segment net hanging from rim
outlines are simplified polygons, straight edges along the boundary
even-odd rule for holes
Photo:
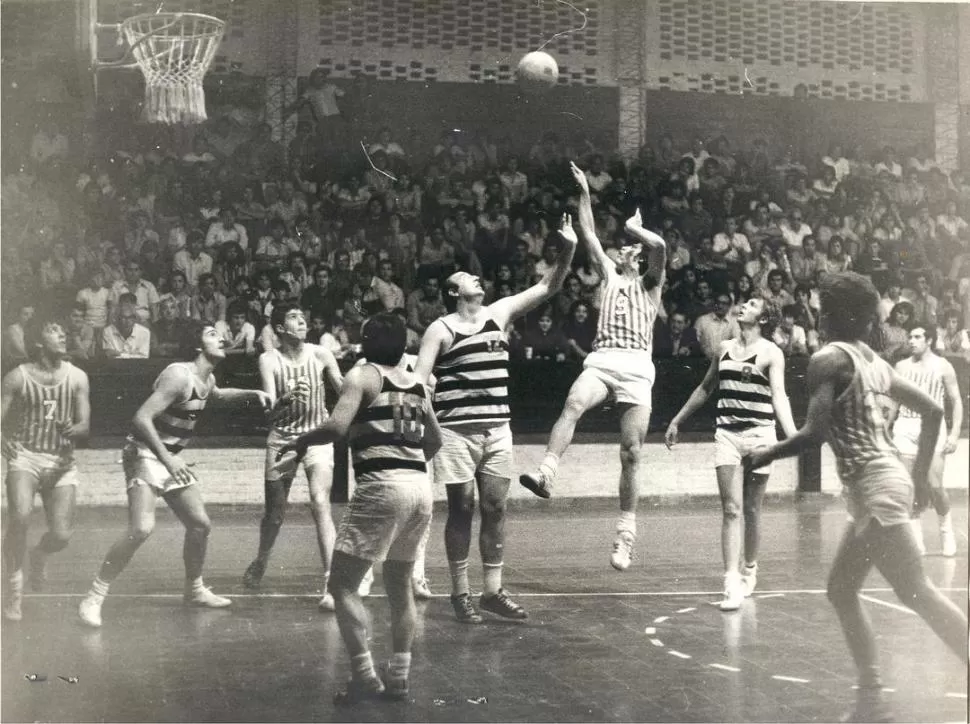
[[[224,34],[225,22],[215,17],[194,13],[161,13],[139,15],[125,19],[121,24],[121,31],[129,46],[129,51],[143,72],[146,82],[143,119],[149,122],[172,124],[196,124],[207,120],[202,82]]]

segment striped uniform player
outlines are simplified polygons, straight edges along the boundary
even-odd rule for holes
[[[905,604],[921,616],[965,665],[967,660],[967,619],[961,610],[930,583],[923,569],[923,560],[909,525],[915,486],[921,493],[929,487],[929,471],[943,416],[943,408],[923,391],[899,375],[861,340],[868,338],[880,298],[870,279],[847,271],[824,277],[820,291],[822,331],[832,342],[811,357],[807,375],[809,402],[804,426],[782,442],[747,453],[742,463],[747,471],[761,468],[776,459],[792,456],[827,441],[831,446],[845,491],[851,519],[836,554],[828,582],[828,597],[834,606],[859,673],[856,705],[843,721],[893,721],[882,696],[882,685],[876,654],[876,637],[858,595],[872,566],[876,567]],[[900,403],[921,414],[922,423],[911,475],[900,460],[891,441],[882,408],[889,402]]]
[[[156,500],[160,495],[186,528],[183,554],[185,581],[184,601],[187,605],[221,609],[231,604],[230,599],[216,595],[204,585],[202,575],[211,523],[206,512],[197,479],[179,454],[192,439],[197,420],[209,402],[256,402],[266,409],[270,403],[264,391],[217,387],[214,375],[215,368],[225,357],[225,342],[212,324],[192,323],[186,329],[183,347],[196,355],[192,361],[169,364],[156,378],[151,395],[135,413],[122,455],[129,505],[129,529],[110,549],[88,593],[79,605],[79,616],[85,624],[100,628],[102,621],[101,609],[110,585],[121,573],[154,529]]]
[[[464,623],[481,623],[482,619],[471,602],[468,578],[468,561],[476,488],[480,499],[481,521],[479,545],[484,571],[484,584],[480,607],[505,618],[524,619],[528,614],[502,590],[502,574],[506,501],[512,474],[512,438],[509,422],[508,386],[508,340],[505,330],[512,321],[541,305],[560,289],[570,268],[577,241],[569,215],[562,216],[559,232],[564,242],[555,264],[543,280],[522,292],[484,306],[484,292],[479,278],[461,271],[450,276],[444,286],[445,304],[450,313],[430,324],[421,342],[415,373],[425,383],[435,375],[434,409],[443,431],[443,447],[434,460],[434,481],[446,485],[448,504],[445,544],[452,581],[452,603],[458,620]]]
[[[305,342],[308,328],[304,311],[295,304],[284,303],[274,306],[270,322],[281,347],[263,353],[258,360],[262,387],[273,403],[267,446],[264,481],[265,509],[261,522],[257,557],[248,567],[242,580],[247,588],[258,588],[285,516],[289,492],[300,463],[294,454],[279,456],[279,449],[302,434],[318,428],[327,420],[325,381],[339,393],[342,377],[336,360],[331,352],[322,347]],[[324,569],[323,596],[319,604],[322,610],[333,610],[333,598],[326,593],[326,583],[336,534],[330,507],[330,497],[334,460],[333,445],[327,444],[309,448],[302,460],[308,483],[311,510],[315,524],[318,545]]]
[[[559,460],[571,442],[577,422],[586,412],[612,398],[621,406],[620,475],[619,495],[620,509],[611,558],[612,567],[622,571],[629,567],[636,534],[636,509],[639,495],[637,479],[642,447],[648,430],[655,373],[652,357],[652,330],[660,304],[666,264],[666,247],[662,237],[644,228],[639,210],[625,223],[625,230],[631,239],[621,247],[617,263],[606,255],[595,232],[588,182],[583,171],[571,162],[571,171],[580,187],[579,226],[593,267],[602,280],[601,287],[602,297],[600,315],[592,353],[585,358],[583,371],[571,387],[563,410],[552,430],[543,459],[537,470],[520,476],[520,483],[541,497],[549,497],[558,472]],[[646,274],[641,276],[640,263],[646,248]]]
[[[87,374],[66,360],[66,333],[58,323],[49,323],[39,326],[28,340],[32,361],[20,365],[6,375],[2,382],[2,401],[3,457],[7,465],[6,485],[8,506],[7,529],[3,544],[4,617],[10,621],[21,621],[28,526],[36,494],[40,494],[48,522],[48,529],[30,555],[30,580],[36,591],[44,587],[46,556],[67,547],[72,531],[78,479],[74,456],[74,442],[88,436],[90,420],[89,384]]]
[[[299,458],[314,446],[348,435],[356,483],[354,492],[338,530],[329,587],[335,599],[338,624],[351,659],[352,675],[348,688],[335,697],[337,703],[349,704],[383,695],[399,699],[406,698],[416,620],[412,580],[414,563],[430,522],[433,500],[426,463],[441,445],[441,433],[431,408],[428,390],[417,377],[400,364],[408,335],[403,318],[384,312],[369,319],[362,327],[362,351],[368,362],[350,370],[331,417],[320,429],[304,434],[281,448],[280,455],[295,454]],[[383,682],[375,670],[368,641],[368,615],[358,591],[365,574],[379,560],[383,560],[383,579],[391,610],[391,638],[393,650]]]
[[[761,505],[771,466],[737,475],[744,454],[776,442],[775,423],[776,417],[787,437],[796,431],[784,383],[785,361],[781,349],[770,340],[778,319],[777,309],[760,298],[751,298],[740,307],[737,320],[740,331],[739,337],[721,343],[705,377],[670,423],[664,437],[668,448],[676,444],[680,425],[702,407],[712,393],[718,392],[714,461],[722,508],[722,551],[724,570],[724,596],[719,607],[725,611],[737,610],[746,596],[750,596],[755,587],[760,536]],[[742,547],[741,515],[745,520]]]
[[[945,457],[956,450],[963,417],[962,397],[955,372],[949,361],[934,352],[937,333],[934,327],[915,326],[909,334],[910,357],[899,361],[895,367],[897,373],[925,392],[945,409],[949,405],[953,422],[948,433],[945,423],[941,426],[930,471],[929,501],[938,514],[942,554],[948,557],[955,556],[957,547],[950,508],[950,502],[943,485]],[[895,409],[895,420],[890,420],[893,432],[893,441],[904,463],[911,469],[917,451],[922,419],[918,413],[904,405]],[[919,519],[926,502],[917,498],[913,511],[912,524],[914,534],[921,550],[926,551]]]

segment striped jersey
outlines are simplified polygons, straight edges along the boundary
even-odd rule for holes
[[[424,455],[425,426],[424,421],[427,405],[425,386],[416,381],[407,386],[397,386],[378,365],[372,365],[382,375],[380,392],[368,406],[357,413],[349,431],[349,442],[355,477],[358,483],[369,482],[393,482],[413,478],[414,472],[427,473],[427,467]]]
[[[616,273],[609,273],[601,286],[601,306],[593,346],[593,350],[608,349],[631,349],[652,352],[652,342],[653,328],[658,311],[646,288],[642,277],[629,278]]]
[[[775,416],[768,377],[757,365],[758,352],[741,361],[732,358],[729,351],[725,351],[718,363],[719,387],[716,424],[718,428],[730,431],[741,431],[760,426],[771,427],[775,426]]]
[[[434,395],[434,410],[441,425],[452,426],[470,423],[506,423],[510,417],[508,389],[508,337],[490,317],[478,331],[467,335],[450,329],[453,339],[449,349],[438,357],[433,372],[437,380]]]
[[[32,377],[27,364],[21,364],[19,368],[23,382],[20,396],[12,405],[10,418],[15,421],[10,434],[12,439],[29,451],[60,455],[73,449],[72,441],[60,433],[59,423],[73,423],[76,409],[76,387],[83,372],[68,362],[62,362],[67,369],[61,380],[52,385],[44,384]]]
[[[885,458],[897,459],[897,452],[890,439],[882,409],[887,404],[892,375],[892,367],[875,353],[871,360],[867,360],[855,346],[841,342],[834,342],[829,345],[840,349],[852,359],[854,370],[851,382],[834,402],[831,423],[827,435],[836,459],[838,472],[843,481],[853,478],[861,472],[868,463]]]
[[[900,361],[896,367],[897,373],[923,391],[943,408],[945,404],[945,389],[943,381],[944,365],[948,363],[937,355],[928,355],[920,362],[915,362],[910,358]],[[900,405],[899,412],[899,419],[921,419],[920,414],[904,405]]]
[[[198,416],[205,408],[209,394],[215,385],[215,378],[211,373],[205,382],[201,382],[192,370],[189,363],[172,363],[156,379],[152,388],[157,389],[160,379],[174,368],[182,368],[186,383],[181,399],[170,405],[154,419],[154,426],[165,448],[173,454],[179,453],[189,442],[194,434],[194,430]],[[128,436],[128,440],[148,446],[148,441],[141,438],[140,433],[134,429]]]
[[[328,418],[324,374],[324,366],[315,353],[315,345],[305,344],[303,354],[299,360],[293,360],[276,349],[265,353],[272,356],[275,363],[273,371],[276,400],[292,389],[303,379],[309,386],[309,395],[304,399],[296,399],[287,407],[286,412],[273,422],[273,431],[285,436],[296,436],[321,427]]]

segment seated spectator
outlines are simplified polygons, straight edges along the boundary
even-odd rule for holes
[[[324,264],[319,264],[313,272],[313,283],[305,288],[300,297],[300,306],[311,316],[316,315],[324,319],[329,319],[337,312],[338,300],[331,282],[332,269]]]
[[[114,317],[121,297],[127,294],[133,295],[135,302],[135,309],[139,323],[148,325],[153,319],[157,318],[159,297],[157,290],[154,284],[142,278],[142,270],[140,264],[137,260],[131,260],[125,263],[125,279],[112,285],[108,313],[109,319]]]
[[[908,355],[909,333],[915,325],[913,306],[909,301],[902,301],[893,306],[887,321],[881,325],[881,333],[882,343],[881,356],[892,364]]]
[[[342,343],[333,332],[333,327],[326,317],[319,313],[310,314],[310,322],[308,331],[306,341],[312,344],[316,344],[323,347],[332,353],[338,359],[342,358],[349,351],[347,346]]]
[[[218,258],[212,270],[217,282],[217,289],[227,296],[232,293],[236,286],[237,280],[244,278],[248,279],[251,273],[251,267],[242,248],[238,243],[229,241],[223,244],[220,248]]]
[[[805,238],[813,235],[811,227],[803,221],[803,211],[797,207],[791,209],[787,219],[782,220],[780,225],[781,237],[789,250],[797,249],[801,247]]]
[[[73,284],[76,271],[76,261],[67,254],[67,246],[63,241],[57,240],[51,246],[49,255],[40,262],[39,269],[40,290],[47,294],[48,298],[60,302],[66,297],[71,296],[71,291],[77,287]]]
[[[760,296],[769,304],[773,306],[780,312],[785,307],[795,303],[794,296],[784,287],[787,282],[786,275],[781,269],[776,269],[769,272],[767,279],[767,284],[765,288],[761,290]]]
[[[211,274],[205,274],[200,277],[196,293],[192,296],[192,318],[208,324],[213,324],[218,321],[224,321],[225,317],[227,304],[225,295],[218,291],[215,277]]]
[[[308,266],[312,266],[320,262],[324,256],[324,248],[323,239],[312,229],[309,217],[302,215],[296,218],[295,223],[295,240]]]
[[[752,253],[752,249],[747,237],[738,230],[737,219],[733,216],[727,216],[724,221],[724,229],[713,237],[713,252],[731,267],[740,269],[748,260]]]
[[[776,260],[779,256],[769,245],[765,244],[758,249],[757,257],[745,264],[745,274],[750,277],[756,291],[760,291],[766,288],[768,274],[772,271],[778,269],[778,264]]]
[[[595,202],[596,197],[604,191],[614,179],[605,169],[603,156],[599,154],[595,154],[590,160],[590,164],[588,169],[585,173],[590,190]]]
[[[277,281],[284,281],[289,287],[289,292],[288,296],[293,299],[299,299],[304,289],[310,285],[310,280],[304,256],[302,252],[297,251],[290,254],[287,258],[284,267],[277,273]]]
[[[238,300],[229,305],[227,309],[227,321],[218,320],[215,324],[215,328],[225,342],[225,351],[227,355],[234,356],[242,355],[248,357],[254,357],[256,353],[255,343],[256,333],[255,327],[248,320],[248,307],[244,301]]]
[[[913,323],[932,326],[937,326],[939,303],[936,297],[931,294],[930,278],[925,272],[915,275],[913,288],[904,288],[901,293],[903,298],[911,302],[913,309]]]
[[[812,297],[812,288],[807,284],[797,284],[794,289],[793,295],[795,300],[795,305],[799,308],[797,316],[800,324],[804,327],[809,337],[818,330],[818,323],[819,309],[813,304]]]
[[[808,187],[807,180],[803,173],[798,173],[790,178],[790,186],[786,192],[787,204],[791,209],[799,209],[806,212],[817,198],[813,189]]]
[[[670,314],[666,324],[661,324],[658,333],[654,338],[654,357],[701,357],[702,353],[696,330],[689,326],[687,315],[682,311],[675,311]]]
[[[440,268],[452,265],[455,259],[455,248],[446,240],[442,226],[436,226],[431,229],[430,235],[424,238],[423,243],[419,245],[418,256],[418,262],[420,266],[431,265]]]
[[[680,230],[688,244],[698,244],[700,240],[713,235],[713,219],[711,215],[704,207],[703,199],[699,194],[695,194],[689,200],[690,206],[688,211],[681,216],[679,224]]]
[[[99,268],[92,268],[86,280],[86,285],[77,292],[75,302],[84,312],[84,321],[98,333],[107,325],[108,305],[111,292],[104,284],[103,271]]]
[[[406,301],[405,294],[399,285],[395,283],[394,265],[389,261],[380,261],[378,265],[378,273],[372,278],[371,287],[378,297],[381,307],[378,311],[391,311],[398,308],[404,308]]]
[[[522,343],[526,359],[549,360],[560,362],[565,361],[567,350],[569,346],[563,332],[555,327],[551,308],[546,308],[540,311],[535,323],[527,328],[523,336]]]
[[[731,297],[726,293],[718,293],[714,299],[714,310],[697,318],[694,327],[699,345],[704,355],[709,359],[714,359],[721,342],[731,339],[741,333],[736,320],[728,315],[732,305]]]
[[[150,350],[152,358],[175,358],[181,356],[186,333],[190,328],[190,319],[179,315],[178,301],[170,294],[165,294],[160,297],[159,312],[159,318],[151,328]]]
[[[970,337],[963,326],[960,309],[948,309],[944,315],[944,325],[938,329],[936,351],[941,355],[951,360],[960,359],[966,362],[970,362]]]
[[[95,328],[85,320],[86,311],[83,305],[75,304],[71,311],[66,331],[67,353],[73,361],[94,359],[96,352],[96,337]]]
[[[700,190],[700,182],[697,173],[698,167],[692,157],[682,157],[678,163],[676,171],[670,174],[668,178],[668,182],[680,182],[683,186],[685,198]]]
[[[819,272],[827,269],[825,258],[816,252],[816,239],[812,236],[808,236],[803,239],[801,248],[793,251],[790,256],[790,264],[792,280],[797,284],[810,284],[816,280]]]
[[[786,357],[808,355],[808,344],[806,332],[803,326],[797,323],[801,309],[797,305],[791,304],[783,307],[781,311],[781,322],[775,329],[772,339],[776,345],[780,348]]]
[[[574,273],[570,273],[564,280],[562,290],[553,297],[550,305],[556,320],[561,322],[567,320],[574,306],[577,302],[584,301],[582,284],[579,279]]]
[[[515,205],[523,203],[527,199],[529,188],[528,177],[519,170],[519,163],[518,158],[513,156],[508,159],[505,170],[499,174],[499,178],[511,204]]]
[[[966,220],[958,214],[958,207],[956,201],[950,200],[946,202],[945,212],[936,218],[936,228],[939,240],[945,244],[952,251],[966,251],[969,226]]]
[[[117,282],[123,280],[125,276],[123,260],[120,249],[116,246],[112,244],[105,247],[102,268],[104,284],[110,289]]]
[[[895,185],[892,191],[892,198],[905,213],[911,213],[926,203],[926,188],[920,180],[919,172],[914,169],[907,169],[904,181]]]
[[[376,153],[380,152],[389,158],[394,158],[403,159],[406,155],[402,146],[392,139],[391,130],[389,127],[385,126],[380,129],[379,134],[378,141],[371,144],[368,149],[368,153],[372,156]]]
[[[133,294],[127,293],[121,295],[118,300],[116,322],[106,326],[102,332],[101,348],[103,356],[110,359],[145,359],[150,357],[151,335],[149,328],[138,323],[137,300]]]
[[[358,344],[360,339],[360,327],[369,315],[365,308],[364,298],[366,289],[365,285],[359,281],[355,281],[350,288],[350,294],[341,308],[340,316],[349,339],[352,344]]]
[[[252,229],[263,222],[267,214],[266,208],[260,199],[261,187],[257,184],[248,184],[243,187],[241,198],[232,205],[237,221],[247,228],[247,238]]]
[[[204,244],[211,256],[218,256],[220,250],[225,243],[232,242],[238,244],[245,252],[249,246],[248,233],[244,226],[236,221],[235,210],[232,206],[226,206],[220,209],[218,220],[214,221],[209,225]]]
[[[198,281],[201,276],[212,272],[214,264],[211,256],[204,251],[205,245],[205,239],[201,232],[193,231],[188,234],[186,242],[186,248],[176,253],[173,260],[173,268],[183,274],[188,287],[194,288],[198,285]]]
[[[841,144],[833,144],[831,148],[830,153],[822,158],[822,163],[834,170],[836,182],[839,183],[850,174],[851,165],[848,159],[846,158]]]
[[[677,180],[671,180],[664,184],[664,189],[661,194],[661,199],[660,204],[662,213],[670,217],[679,218],[689,210],[689,203],[687,199],[687,188],[683,181]]]
[[[148,241],[152,241],[160,246],[160,238],[157,232],[149,227],[150,217],[146,212],[139,210],[131,216],[132,228],[126,232],[124,242],[126,256],[129,258],[136,258],[140,255],[143,244]]]
[[[743,229],[754,251],[764,246],[775,246],[781,244],[783,240],[782,230],[769,215],[769,207],[765,204],[759,204],[755,210],[753,217],[746,220]]]
[[[882,154],[882,160],[875,164],[874,171],[877,176],[883,172],[887,172],[896,178],[902,178],[902,166],[897,162],[896,158],[895,149],[891,146],[884,146]]]
[[[562,326],[563,335],[567,341],[567,353],[570,358],[577,360],[583,360],[591,352],[597,329],[597,316],[595,311],[589,303],[583,300],[577,300],[572,306],[565,316]]]
[[[678,229],[671,227],[664,230],[662,235],[667,243],[667,269],[669,273],[674,273],[692,264],[692,259],[690,251],[685,244],[682,236]],[[599,279],[597,276],[597,284]]]
[[[827,273],[836,273],[852,270],[852,259],[844,249],[841,238],[837,236],[833,236],[829,243],[826,256],[824,260],[824,268]]]
[[[820,198],[829,199],[833,197],[838,187],[838,181],[835,168],[827,165],[822,168],[822,174],[820,178],[815,179],[812,185],[812,191]]]
[[[853,264],[853,268],[860,273],[871,277],[878,288],[885,285],[879,283],[888,278],[889,273],[898,268],[892,252],[885,253],[879,240],[872,237],[869,241],[865,250]]]
[[[727,269],[728,265],[721,255],[715,253],[713,239],[709,236],[705,236],[701,238],[693,257],[693,263],[696,269],[702,273],[706,273],[714,271],[718,272],[722,272]]]
[[[286,235],[286,223],[278,217],[273,217],[269,222],[269,234],[260,238],[253,256],[253,267],[258,270],[278,268],[285,259],[293,252],[299,251],[299,245]]]
[[[4,362],[4,368],[8,368],[13,365],[28,361],[29,357],[26,345],[26,340],[29,336],[28,332],[34,323],[35,313],[35,307],[33,303],[24,303],[19,306],[17,320],[4,329],[2,350]]]

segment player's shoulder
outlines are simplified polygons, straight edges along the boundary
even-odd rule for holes
[[[69,362],[67,362],[68,367],[67,378],[72,386],[85,385],[88,383],[88,375],[83,369]]]
[[[3,376],[3,385],[6,386],[21,385],[26,381],[27,375],[24,369],[27,363],[23,363],[16,366]]]

